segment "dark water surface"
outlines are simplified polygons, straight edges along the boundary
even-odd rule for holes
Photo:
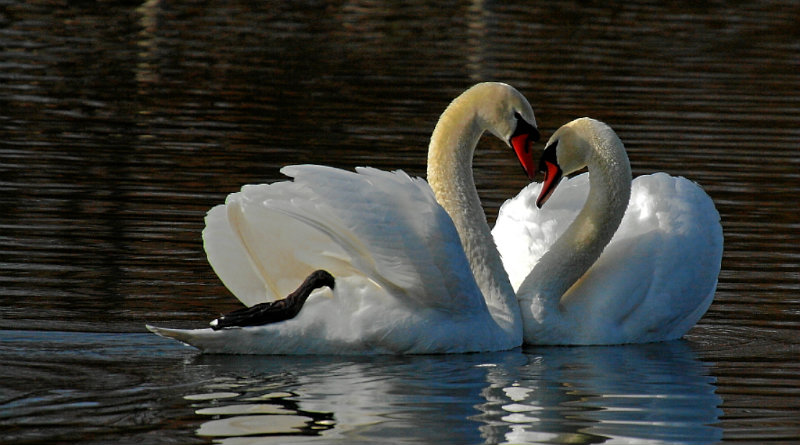
[[[477,1],[444,7],[438,3],[328,2],[149,2],[0,2],[0,443],[504,443],[796,443],[800,438],[800,222],[796,205],[800,189],[800,3],[792,1],[708,2],[550,2],[517,6]],[[530,98],[545,138],[566,121],[586,114],[610,123],[625,142],[636,174],[664,171],[698,180],[717,203],[725,230],[725,253],[717,296],[709,311],[685,340],[661,344],[594,348],[532,348],[501,353],[438,357],[210,357],[144,332],[144,322],[198,327],[218,314],[239,307],[207,266],[200,237],[205,211],[245,184],[278,180],[280,165],[311,162],[347,168],[366,165],[424,175],[427,140],[440,112],[460,91],[480,80],[508,81]],[[475,161],[475,174],[489,217],[526,183],[513,157],[494,138],[485,138]]]

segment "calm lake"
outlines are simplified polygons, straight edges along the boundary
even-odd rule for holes
[[[796,201],[800,193],[800,3],[795,1],[679,2],[440,2],[316,1],[282,2],[66,2],[0,1],[0,436],[0,444],[110,443],[135,444],[429,443],[434,444],[642,443],[797,443],[800,439],[800,226]],[[716,299],[706,315],[682,341],[613,347],[527,348],[489,354],[359,357],[250,357],[205,355],[146,332],[145,323],[198,328],[220,314],[240,307],[207,265],[200,236],[205,212],[245,184],[279,181],[281,165],[312,162],[350,169],[366,165],[424,176],[428,138],[446,104],[471,84],[488,79],[514,84],[532,103],[545,141],[562,123],[586,115],[608,122],[625,142],[635,175],[663,171],[698,181],[713,198],[723,219],[725,251]],[[517,162],[501,142],[488,136],[480,143],[474,175],[491,223],[500,205],[527,184]]]

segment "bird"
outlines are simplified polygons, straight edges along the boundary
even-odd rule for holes
[[[543,183],[533,182],[501,206],[492,233],[517,296],[523,318],[525,344],[538,345],[588,345],[656,342],[680,338],[701,318],[713,300],[721,266],[723,237],[719,214],[712,200],[699,185],[685,178],[659,173],[632,178],[630,163],[623,143],[610,126],[592,118],[580,118],[563,125],[548,139],[536,170],[544,175]],[[569,177],[585,168],[586,172]]]
[[[274,304],[298,309],[296,314],[283,313],[280,321],[265,323],[251,318],[247,326],[225,326],[226,315],[218,319],[214,327],[199,329],[174,329],[146,325],[151,332],[189,344],[207,353],[254,354],[373,354],[450,353],[507,350],[522,345],[522,320],[516,297],[491,234],[472,177],[472,159],[476,145],[486,130],[511,147],[530,178],[537,168],[531,146],[540,137],[531,105],[516,89],[504,83],[483,82],[468,89],[450,103],[435,126],[428,149],[427,182],[402,172],[360,167],[352,171],[317,165],[291,165],[280,169],[291,180],[245,186],[208,212],[203,233],[204,247],[211,266],[226,287],[247,307]],[[292,303],[273,303],[316,270],[326,270],[336,281],[310,293],[301,308]]]

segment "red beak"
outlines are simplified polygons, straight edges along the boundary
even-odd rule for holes
[[[562,176],[562,169],[556,164],[544,159],[541,163],[545,165],[540,167],[544,172],[544,179],[542,188],[536,202],[537,207],[540,208],[550,197],[559,183]]]
[[[509,141],[515,152],[526,174],[531,181],[536,173],[534,160],[531,148],[532,144],[540,139],[540,134],[537,128],[533,125],[525,120],[520,114],[515,112],[516,127]]]
[[[530,134],[522,133],[511,138],[511,144],[525,172],[530,180],[533,180],[536,173],[536,171],[534,167],[535,163],[531,148],[533,141]]]
[[[546,146],[539,163],[538,170],[544,172],[544,179],[541,191],[536,201],[536,205],[539,209],[549,199],[560,181],[563,173],[558,163],[557,156],[557,149],[558,143],[556,142]]]

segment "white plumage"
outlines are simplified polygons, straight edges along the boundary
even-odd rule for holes
[[[208,213],[203,238],[209,262],[228,289],[247,306],[283,298],[316,269],[325,269],[335,277],[335,290],[319,289],[312,293],[296,317],[279,323],[217,330],[207,329],[185,330],[147,327],[157,334],[179,340],[207,352],[257,354],[360,353],[439,353],[502,350],[517,347],[522,343],[522,326],[516,299],[494,248],[492,259],[483,250],[463,248],[457,224],[466,232],[490,235],[482,212],[453,222],[426,181],[399,172],[389,172],[363,167],[354,172],[314,165],[294,165],[281,170],[294,180],[260,185],[247,185]],[[465,91],[442,115],[429,151],[470,158],[482,132],[488,130],[515,145],[521,152],[529,152],[528,139],[517,130],[520,118],[528,121],[520,127],[535,132],[535,120],[529,104],[517,91],[505,84],[484,83]],[[469,169],[458,167],[464,187],[452,190],[447,200],[454,203],[477,196]],[[476,282],[472,269],[486,270],[487,261],[496,265],[492,272],[499,275],[493,282]]]
[[[500,336],[475,282],[453,224],[434,197],[427,183],[401,173],[365,168],[352,172],[321,166],[307,165],[286,167],[282,171],[295,180],[273,184],[246,186],[209,212],[204,236],[209,261],[224,284],[243,302],[249,305],[282,298],[315,269],[324,268],[336,277],[336,290],[316,290],[296,318],[272,325],[223,330],[159,331],[210,352],[241,353],[376,353],[453,352],[504,349],[515,346]]]
[[[518,92],[505,84],[478,84],[454,100],[439,120],[429,146],[428,182],[404,174],[361,167],[354,172],[313,165],[287,166],[281,171],[294,180],[245,187],[209,212],[203,236],[209,261],[227,288],[247,306],[283,298],[316,269],[326,269],[336,278],[335,290],[316,289],[295,318],[272,324],[240,328],[185,330],[147,327],[155,333],[185,342],[207,352],[265,354],[348,353],[435,353],[500,350],[528,344],[610,344],[670,340],[684,335],[703,315],[713,299],[721,263],[722,233],[718,214],[710,198],[694,182],[660,173],[631,180],[630,166],[622,143],[608,125],[584,117],[560,127],[549,141],[539,169],[547,172],[544,184],[531,184],[501,207],[494,231],[489,232],[472,179],[471,158],[480,136],[486,129],[510,143],[530,175],[530,140],[536,130],[532,109]],[[561,176],[588,166],[588,173],[558,183]]]
[[[591,185],[596,188],[594,198],[590,198],[590,179],[592,175],[603,175],[604,169],[589,165],[589,172],[562,181],[549,200],[539,209],[535,204],[543,183],[532,183],[501,207],[493,233],[511,282],[518,294],[524,319],[526,344],[606,344],[649,342],[680,338],[703,316],[713,298],[720,269],[723,241],[719,216],[710,197],[696,184],[684,178],[660,173],[638,177],[632,181],[630,199],[622,204],[624,214],[610,241],[595,262],[567,249],[556,252],[559,259],[575,257],[567,262],[567,268],[586,269],[575,282],[559,282],[574,274],[566,270],[550,270],[543,262],[543,256],[568,229],[588,200],[598,200],[600,194],[610,194],[608,181],[623,183],[631,180],[624,176],[595,181]],[[582,119],[569,124],[587,140],[597,141],[598,130],[611,130],[597,121]],[[595,228],[610,224],[599,214],[587,211],[586,225]],[[563,130],[554,135],[548,146],[561,143],[559,150],[570,150],[577,142],[565,143]],[[628,164],[620,142],[621,154],[615,161]],[[589,241],[582,240],[581,248],[590,250]],[[560,294],[549,290],[555,288],[563,290]],[[559,159],[568,158],[559,153]]]

